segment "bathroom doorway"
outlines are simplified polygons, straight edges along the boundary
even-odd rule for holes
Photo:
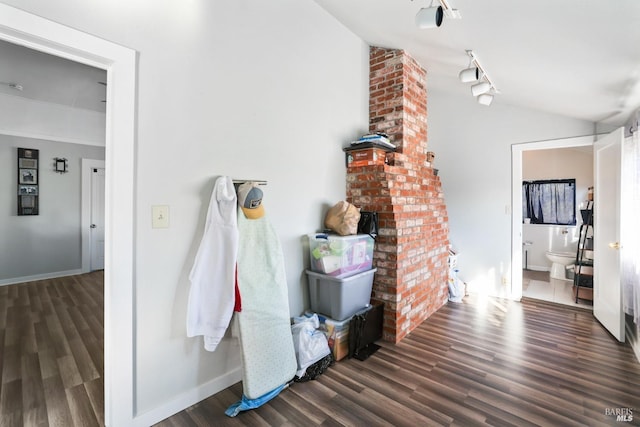
[[[524,262],[523,267],[523,297],[539,299],[562,304],[583,306],[591,308],[592,302],[587,298],[581,298],[577,303],[573,291],[574,267],[582,222],[579,210],[588,208],[589,191],[593,186],[593,146],[589,146],[558,148],[522,151],[522,176],[528,190],[529,208],[534,218],[524,218],[522,228]],[[536,217],[534,207],[542,205],[548,206],[544,220],[545,224],[538,223],[542,218]],[[584,291],[581,297],[588,297]],[[554,221],[560,224],[549,224]]]
[[[581,137],[512,145],[512,272],[512,295],[515,300],[524,297],[532,298],[591,309],[592,305],[587,300],[580,300],[577,305],[573,296],[572,267],[567,263],[566,276],[556,264],[553,277],[550,273],[552,262],[546,252],[556,252],[564,255],[575,254],[577,249],[579,229],[581,221],[579,214],[576,219],[576,225],[567,226],[563,225],[535,224],[525,223],[522,210],[522,180],[557,179],[576,179],[576,208],[587,200],[588,187],[593,186],[593,148],[594,136]]]

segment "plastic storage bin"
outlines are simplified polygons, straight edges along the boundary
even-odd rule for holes
[[[336,361],[341,360],[349,355],[349,324],[351,317],[341,321],[329,318],[321,314],[316,313],[318,316],[320,323],[320,329],[323,330],[327,338],[329,347]],[[310,316],[315,314],[309,311],[304,314]]]
[[[370,301],[374,275],[376,268],[344,278],[337,278],[307,270],[306,271],[308,277],[311,308],[312,311],[317,312],[335,320],[341,321],[348,318],[368,305]]]
[[[310,259],[310,267],[312,271],[329,275],[338,278],[343,278],[372,269],[374,241],[371,236],[363,234],[359,235],[343,236],[320,233],[308,234],[309,241]]]

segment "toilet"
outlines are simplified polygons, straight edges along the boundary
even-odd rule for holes
[[[550,277],[555,279],[566,280],[571,280],[566,278],[566,268],[567,266],[575,263],[575,254],[567,252],[563,252],[547,251],[546,254],[547,258],[552,262],[552,265],[550,273]]]

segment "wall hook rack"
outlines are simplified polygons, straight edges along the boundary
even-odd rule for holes
[[[240,179],[233,179],[232,181],[234,185],[239,185],[243,184],[247,182],[254,182],[258,184],[259,185],[267,185],[267,181],[266,180],[262,180]]]

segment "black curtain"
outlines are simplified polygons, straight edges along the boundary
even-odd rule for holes
[[[576,225],[575,179],[558,179],[551,180],[524,181],[522,191],[523,213],[523,218],[530,218],[530,223],[535,224],[572,225]]]

